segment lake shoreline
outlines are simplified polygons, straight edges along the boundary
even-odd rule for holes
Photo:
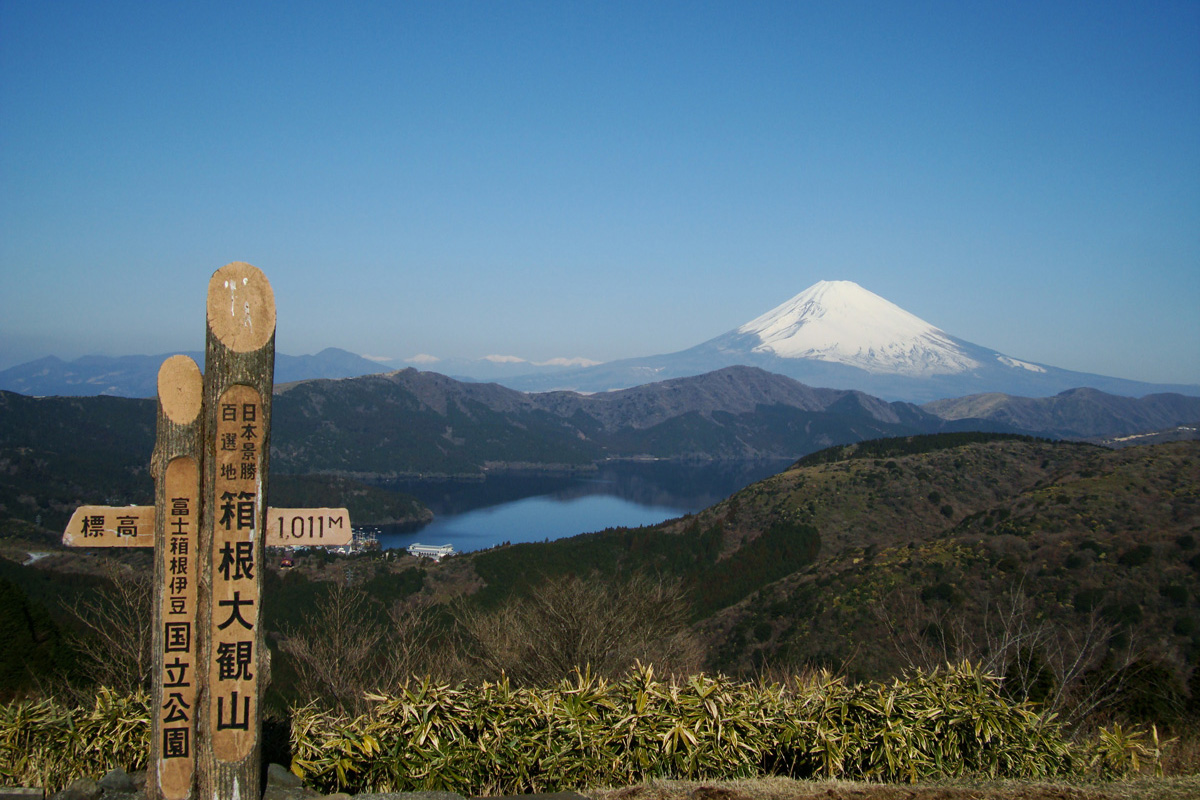
[[[453,544],[457,552],[471,552],[502,544],[554,540],[616,527],[637,527],[653,525],[712,506],[749,484],[785,469],[792,461],[783,459],[688,461],[677,459],[610,459],[593,470],[560,472],[544,470],[496,470],[483,477],[457,480],[445,478],[388,481],[383,487],[412,495],[434,511],[434,519],[426,525],[375,526],[383,549],[402,549],[415,542],[423,544]]]

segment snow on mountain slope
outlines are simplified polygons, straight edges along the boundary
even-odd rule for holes
[[[510,387],[528,391],[562,390],[605,391],[709,372],[733,365],[753,366],[792,378],[809,386],[857,390],[880,398],[918,403],[990,392],[1029,397],[1046,397],[1077,387],[1090,387],[1112,394],[1136,397],[1169,391],[1190,396],[1200,395],[1200,386],[1153,384],[1072,371],[1019,359],[951,335],[850,281],[822,281],[746,324],[683,351],[628,359],[547,375],[525,375],[501,381]]]
[[[781,305],[737,329],[737,333],[757,336],[761,342],[752,351],[793,359],[810,359],[851,365],[875,374],[894,374],[915,377],[961,373],[980,366],[948,334],[851,281],[820,281]]]

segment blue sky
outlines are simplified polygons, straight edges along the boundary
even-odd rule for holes
[[[302,355],[331,345],[370,355],[613,359],[681,350],[737,327],[822,279],[851,279],[954,335],[1023,359],[1107,375],[1163,382],[1200,383],[1200,3],[998,2],[576,3],[572,2],[84,3],[1,0],[0,22],[0,369],[44,355],[159,353],[203,347],[204,291],[212,271],[233,260],[263,268],[277,293],[279,352]]]

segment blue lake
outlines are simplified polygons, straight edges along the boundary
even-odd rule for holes
[[[500,544],[552,540],[613,527],[633,527],[655,524],[709,507],[749,484],[783,470],[788,463],[760,461],[693,465],[660,462],[610,464],[585,477],[554,475],[494,475],[480,481],[435,480],[394,482],[389,487],[415,495],[433,510],[436,519],[418,530],[397,526],[377,526],[383,549],[402,549],[415,542],[430,545],[452,544],[458,553],[484,549]]]

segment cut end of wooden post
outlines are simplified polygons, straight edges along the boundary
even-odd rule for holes
[[[175,355],[164,361],[159,370],[157,388],[159,401],[165,415],[175,424],[186,425],[197,419],[202,409],[203,389],[203,377],[199,368],[192,358],[182,355]]]
[[[207,317],[209,328],[220,342],[234,352],[251,352],[261,349],[274,335],[276,324],[276,312],[273,292],[265,275],[258,268],[243,262],[233,262],[217,270],[210,280],[207,301]]]

